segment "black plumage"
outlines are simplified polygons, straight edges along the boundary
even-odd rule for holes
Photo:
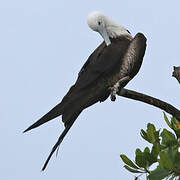
[[[26,132],[43,124],[61,115],[65,126],[65,129],[59,138],[57,142],[53,148],[46,162],[42,169],[43,170],[45,169],[52,155],[60,144],[67,133],[81,112],[86,108],[98,102],[102,102],[106,100],[112,92],[114,86],[118,81],[119,85],[119,90],[125,86],[138,72],[141,66],[146,47],[146,39],[144,35],[139,32],[133,39],[127,36],[121,36],[117,38],[111,38],[111,44],[107,47],[104,41],[90,56],[79,72],[77,80],[73,86],[69,90],[60,103],[57,105],[45,115],[32,125],[23,132]]]

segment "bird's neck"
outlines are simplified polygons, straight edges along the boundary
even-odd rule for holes
[[[130,33],[122,26],[120,26],[114,25],[116,26],[111,26],[107,27],[107,31],[110,38],[118,38],[124,36],[125,36],[130,39],[132,39],[132,37]]]

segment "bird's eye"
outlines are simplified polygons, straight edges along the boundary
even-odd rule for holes
[[[98,21],[98,25],[101,25],[101,23],[102,22]]]

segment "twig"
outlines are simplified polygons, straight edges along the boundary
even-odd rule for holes
[[[180,121],[180,110],[179,110],[170,104],[168,103],[158,99],[145,94],[144,94],[134,91],[123,88],[122,90],[121,88],[121,91],[117,93],[120,96],[132,99],[146,103],[150,105],[152,105],[161,109],[172,115],[174,117]]]
[[[173,70],[172,76],[176,78],[180,84],[180,67],[175,67],[174,65],[173,69],[174,67],[174,72]]]

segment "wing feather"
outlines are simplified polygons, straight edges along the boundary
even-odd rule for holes
[[[86,63],[84,65],[79,74],[79,76],[75,84],[75,85],[78,90],[82,88],[85,88],[89,86],[97,83],[98,79],[103,77],[103,78],[109,75],[112,75],[118,72],[120,67],[122,63],[122,59],[131,41],[128,39],[124,37],[124,38],[117,39],[113,39],[111,44],[109,46],[105,46],[104,42],[100,45],[88,59]]]

